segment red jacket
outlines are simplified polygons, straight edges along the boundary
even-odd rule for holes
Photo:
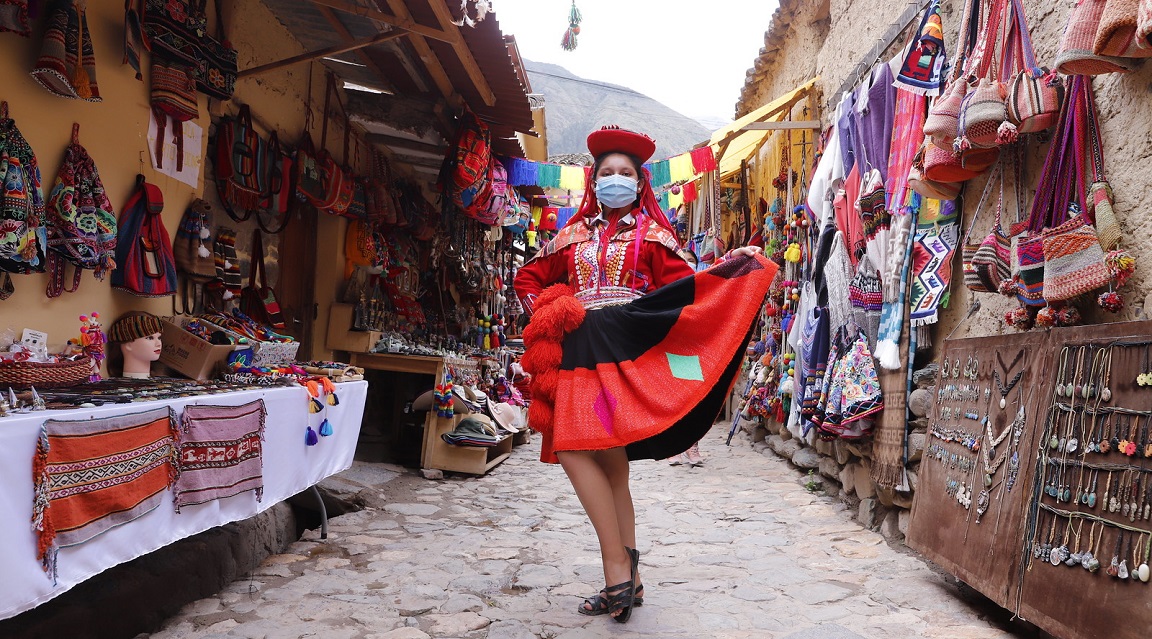
[[[677,252],[679,245],[673,234],[649,219],[644,236],[637,247],[635,223],[630,213],[617,222],[604,220],[601,216],[589,217],[564,227],[535,257],[519,269],[514,281],[514,290],[526,310],[531,314],[535,299],[544,288],[556,283],[565,283],[571,286],[585,307],[589,309],[628,302],[646,293],[693,273],[693,269]]]

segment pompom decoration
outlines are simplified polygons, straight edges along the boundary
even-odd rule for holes
[[[801,250],[798,243],[790,243],[784,253],[784,257],[787,262],[798,263],[801,258]]]
[[[1075,326],[1082,323],[1082,317],[1078,309],[1074,306],[1069,305],[1057,311],[1057,324],[1060,326]]]
[[[1026,308],[1020,307],[1005,313],[1004,319],[1007,324],[1018,330],[1023,331],[1029,330],[1033,325],[1033,319]]]
[[[670,190],[672,194],[677,195],[679,195],[681,191],[681,187],[678,185],[673,185]]]
[[[329,421],[326,417],[322,422],[319,428],[319,435],[327,437],[333,435],[333,429]]]
[[[1136,259],[1125,251],[1117,250],[1109,252],[1105,257],[1105,262],[1113,276],[1117,287],[1122,287],[1135,271]]]
[[[319,439],[317,433],[309,425],[306,430],[305,441],[306,446],[314,446],[318,443]]]
[[[579,326],[584,319],[585,309],[574,296],[571,288],[562,284],[556,284],[545,289],[537,299],[532,320],[523,333],[526,349],[520,363],[525,370],[533,375],[533,399],[529,408],[529,424],[531,428],[548,436],[552,429],[553,405],[559,374],[558,369],[562,353],[561,343],[565,334]]]
[[[1120,294],[1113,291],[1109,291],[1099,295],[1097,301],[1099,306],[1106,311],[1113,313],[1119,313],[1124,307],[1124,302],[1123,298]]]
[[[1018,289],[1016,281],[1014,279],[1006,278],[1000,282],[997,289],[1000,294],[1007,297],[1015,297],[1017,293]]]
[[[562,39],[561,47],[566,51],[573,51],[577,46],[577,36],[580,32],[579,24],[582,20],[581,13],[573,1],[570,9],[569,18],[569,26]]]
[[[1057,310],[1049,306],[1039,310],[1035,319],[1035,325],[1042,328],[1053,328],[1057,323]]]
[[[1019,137],[1019,133],[1017,127],[1008,121],[1004,121],[999,127],[997,131],[997,145],[1004,145],[1013,143],[1017,141]]]

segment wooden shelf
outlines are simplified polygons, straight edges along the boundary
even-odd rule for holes
[[[452,431],[464,416],[456,415],[451,418],[440,418],[430,413],[425,435],[425,449],[428,453],[428,457],[423,464],[424,467],[456,472],[475,474],[484,474],[506,459],[511,454],[513,446],[513,435],[504,436],[495,446],[489,447],[455,446],[444,442],[441,435]],[[429,438],[429,430],[433,436]]]

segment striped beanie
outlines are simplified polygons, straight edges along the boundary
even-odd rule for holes
[[[160,318],[154,315],[146,313],[137,313],[122,317],[112,324],[108,333],[110,342],[121,343],[130,342],[151,335],[162,332],[163,328]]]

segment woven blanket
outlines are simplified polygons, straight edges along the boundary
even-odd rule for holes
[[[46,420],[42,428],[33,465],[34,483],[33,526],[38,535],[38,556],[47,571],[55,577],[58,548],[80,544],[116,526],[132,521],[158,506],[175,478],[175,435],[173,415],[167,407],[144,412],[80,421]]]
[[[625,446],[629,459],[663,459],[685,451],[709,430],[732,387],[762,304],[778,267],[763,257],[740,256],[681,279],[626,304],[587,311],[582,323],[564,338],[550,433],[547,425],[532,425],[544,433],[541,461],[556,463],[554,451],[597,450]],[[542,317],[538,308],[534,320]]]
[[[235,495],[253,489],[258,501],[263,493],[262,455],[266,410],[263,399],[239,406],[189,405],[184,409],[181,422],[181,434],[178,446],[178,461],[179,475],[175,484],[175,505],[178,512],[182,506],[198,504]]]
[[[909,317],[912,328],[938,322],[938,311],[941,306],[946,307],[951,275],[951,262],[958,243],[959,224],[956,204],[952,201],[942,203],[930,200],[925,203],[917,224],[913,250]]]

